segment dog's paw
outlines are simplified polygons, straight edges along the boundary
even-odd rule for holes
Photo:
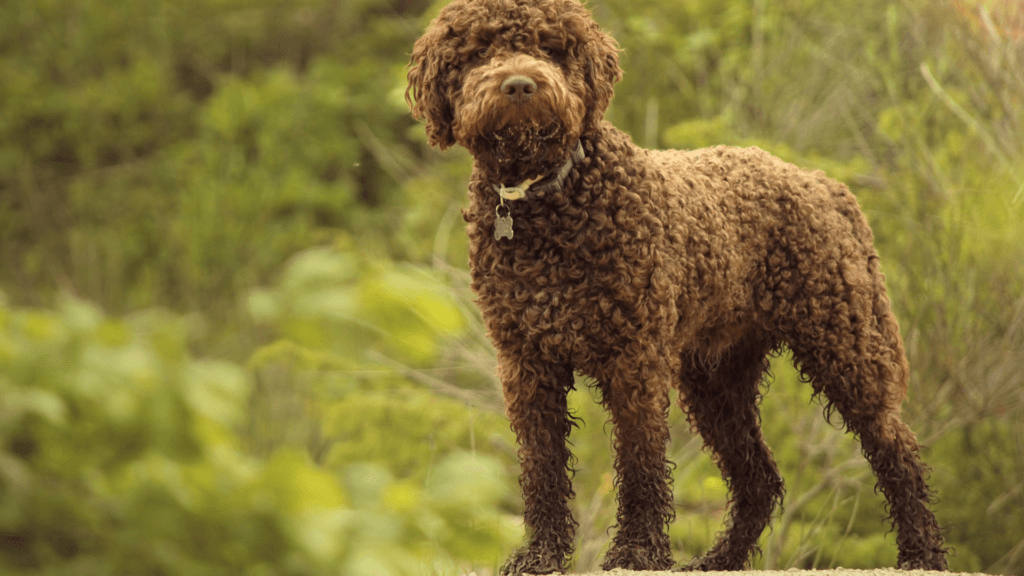
[[[522,574],[539,575],[565,571],[565,561],[564,556],[548,550],[543,550],[535,546],[527,546],[514,551],[500,569],[500,576],[518,576]]]
[[[643,547],[634,545],[614,545],[608,552],[602,565],[602,569],[607,571],[619,568],[629,570],[643,571],[660,570],[668,570],[672,568],[673,564],[670,552],[666,550],[649,550]]]
[[[905,571],[916,570],[945,571],[949,568],[946,557],[944,553],[927,553],[914,556],[900,561],[898,568]]]

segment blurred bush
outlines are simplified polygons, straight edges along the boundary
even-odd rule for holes
[[[403,253],[386,231],[402,219],[409,156],[400,149],[410,122],[402,105],[381,105],[382,97],[392,91],[403,64],[401,57],[416,36],[417,3],[302,1],[254,3],[246,1],[155,2],[68,0],[44,2],[14,0],[0,5],[0,238],[0,283],[21,302],[50,304],[60,289],[69,289],[109,310],[121,312],[157,304],[206,313],[230,324],[210,336],[215,339],[234,329],[239,313],[233,302],[255,284],[266,282],[288,256],[342,228],[384,247],[383,256]]]
[[[7,0],[0,5],[0,283],[9,300],[0,307],[0,571],[34,574],[207,573],[272,574],[490,572],[521,538],[514,440],[504,418],[491,349],[467,288],[466,245],[459,214],[471,161],[465,151],[433,152],[403,103],[404,69],[413,42],[443,3],[420,0],[200,0],[192,2],[109,0]],[[871,222],[913,370],[906,416],[925,446],[956,570],[1013,574],[1024,569],[1024,267],[1024,47],[1013,12],[983,0],[831,2],[592,0],[598,21],[620,41],[624,76],[607,117],[645,146],[693,148],[715,144],[755,145],[850,184]],[[896,548],[856,441],[826,425],[785,358],[778,358],[763,409],[764,431],[787,481],[787,509],[763,537],[758,568],[891,566]],[[569,405],[588,424],[574,434],[580,570],[597,567],[616,513],[605,415],[581,377]],[[670,533],[679,561],[704,552],[720,529],[726,496],[719,474],[677,410],[671,420],[678,518]]]
[[[0,570],[31,574],[320,574],[340,570],[346,574],[414,574],[447,554],[464,561],[495,562],[514,540],[496,505],[508,490],[503,470],[493,458],[445,447],[425,482],[419,468],[407,467],[404,478],[397,478],[382,464],[354,464],[356,459],[341,458],[330,471],[315,465],[304,450],[283,446],[262,459],[245,453],[234,429],[242,423],[251,384],[242,368],[222,361],[192,359],[186,351],[187,320],[158,312],[141,312],[122,320],[108,318],[91,305],[68,298],[55,310],[0,308],[0,436],[5,440],[0,452]]]

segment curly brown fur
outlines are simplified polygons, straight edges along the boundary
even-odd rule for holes
[[[671,386],[679,389],[679,402],[719,465],[731,491],[727,530],[710,552],[686,566],[697,571],[746,567],[784,492],[781,477],[760,432],[759,387],[770,351],[787,344],[816,393],[825,395],[827,416],[835,409],[858,438],[885,495],[897,534],[900,568],[946,568],[942,534],[927,505],[931,497],[915,437],[899,417],[909,374],[898,327],[889,306],[869,227],[849,189],[819,172],[807,172],[754,148],[716,147],[685,152],[643,150],[602,118],[620,76],[616,44],[576,0],[456,0],[444,8],[413,48],[406,96],[415,117],[426,119],[428,141],[444,149],[458,142],[475,157],[466,219],[473,287],[497,353],[506,409],[519,442],[528,542],[501,568],[504,574],[564,572],[571,557],[576,524],[570,510],[572,457],[565,442],[573,425],[565,404],[575,370],[597,379],[613,423],[619,524],[603,568],[668,569],[672,564],[666,527],[674,517],[666,419]],[[513,186],[538,177],[550,182],[579,140],[586,154],[560,186],[539,189],[505,205],[514,222],[514,238],[495,239],[497,185]]]
[[[774,508],[781,503],[784,492],[783,482],[770,451],[762,438],[758,405],[760,400],[759,386],[768,368],[767,355],[774,346],[774,341],[738,341],[715,369],[709,370],[701,365],[697,357],[685,362],[681,384],[686,400],[682,404],[693,426],[705,440],[705,445],[714,455],[730,490],[728,531],[706,555],[691,562],[685,569],[707,571],[738,570],[744,568],[751,553],[759,552],[757,540],[769,522]]]

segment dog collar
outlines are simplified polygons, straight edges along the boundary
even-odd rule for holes
[[[496,215],[494,236],[496,240],[506,239],[512,239],[514,235],[513,222],[510,208],[504,204],[506,200],[512,201],[525,198],[528,190],[542,178],[538,176],[524,181],[516,186],[510,187],[502,185],[494,185],[494,189],[499,193],[500,202],[495,209]],[[544,193],[556,190],[560,188],[574,165],[580,162],[586,157],[582,144],[579,140],[576,146],[569,158],[561,167],[551,181],[535,188],[533,193]],[[501,212],[502,207],[507,211],[504,217]]]
[[[561,167],[551,181],[533,189],[534,194],[551,192],[560,189],[572,168],[576,164],[582,161],[586,156],[581,141],[578,141],[576,146],[571,155]],[[535,183],[542,179],[540,175],[526,180],[516,186],[492,185],[502,200],[518,200],[526,197],[526,193]]]

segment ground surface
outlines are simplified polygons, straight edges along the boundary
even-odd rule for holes
[[[848,570],[844,568],[839,568],[828,570],[799,570],[795,568],[790,570],[747,570],[740,572],[705,572],[699,573],[714,576],[837,576],[949,576],[955,574],[970,574],[965,572],[958,573],[950,572],[935,572],[927,570],[918,570],[904,571],[893,568],[881,568],[877,570]],[[613,570],[609,572],[593,572],[580,576],[684,576],[684,573],[676,572],[635,572],[631,570]],[[983,576],[978,573],[970,576]]]

